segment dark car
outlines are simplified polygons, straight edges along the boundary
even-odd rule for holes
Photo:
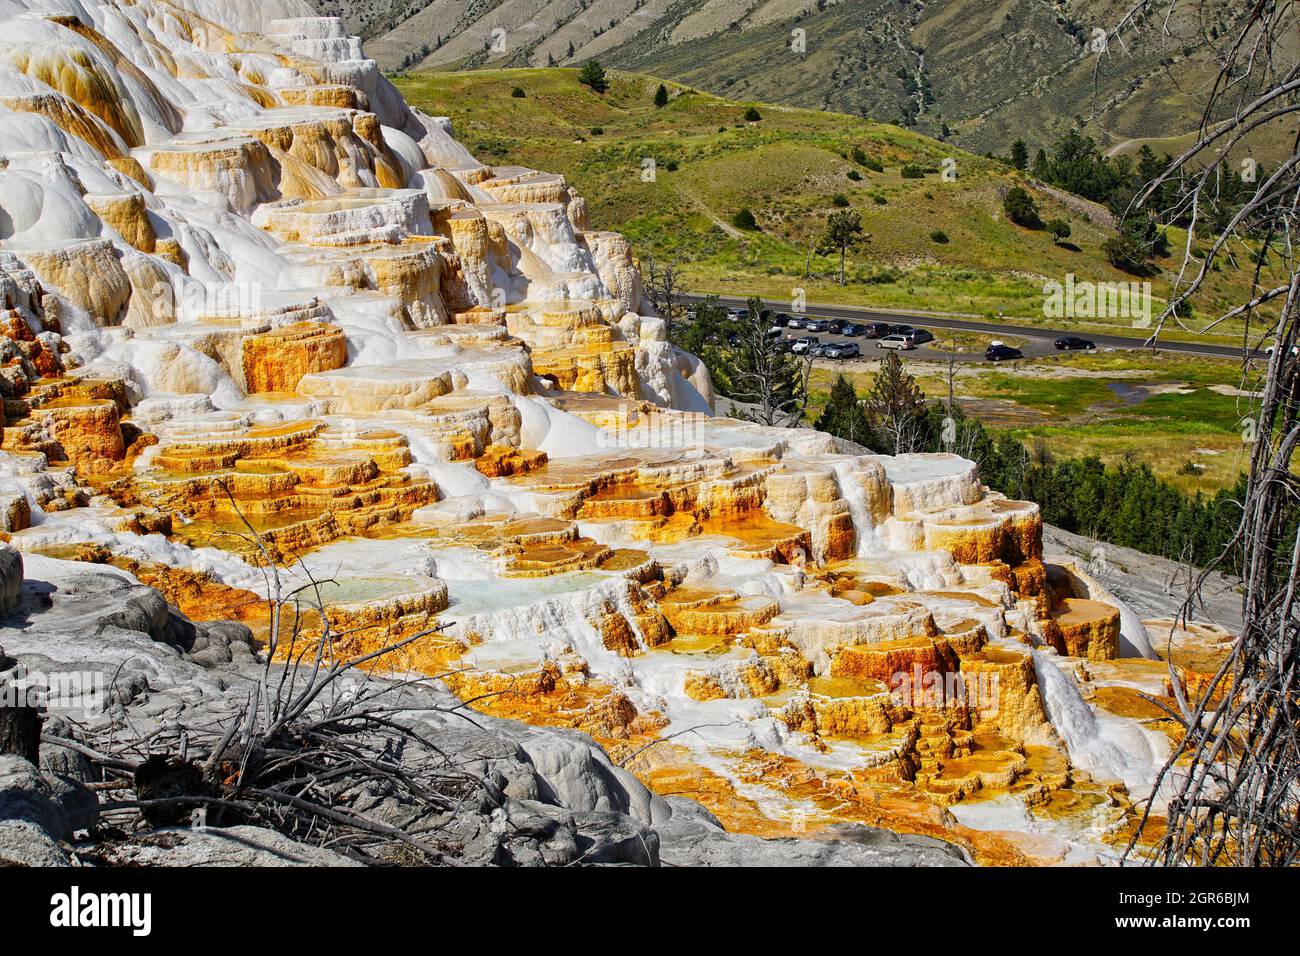
[[[890,324],[888,327],[888,334],[903,335],[907,335],[914,331],[914,328],[908,324]]]
[[[857,323],[847,322],[841,330],[841,334],[851,337],[860,337],[865,335],[867,331],[867,326]]]
[[[1055,340],[1054,345],[1057,350],[1080,350],[1095,349],[1096,346],[1094,342],[1075,336],[1066,336]]]
[[[990,361],[997,362],[1005,360],[1012,360],[1021,359],[1024,357],[1021,350],[1006,345],[1000,342],[993,342],[987,349],[985,353],[985,358]]]
[[[805,321],[804,327],[807,331],[814,332],[828,332],[830,323],[826,319],[816,318],[812,318]]]
[[[919,345],[934,341],[934,336],[929,330],[922,328],[912,328],[909,332],[901,333],[908,337],[914,344]]]
[[[830,359],[843,359],[859,357],[861,353],[859,345],[853,342],[841,342],[828,344],[822,352],[823,356]]]
[[[833,334],[843,334],[843,330],[847,323],[846,320],[840,319],[833,319],[828,322],[827,331]]]
[[[880,339],[890,334],[891,327],[885,323],[876,322],[868,324],[865,328],[863,334],[866,338],[875,339]]]
[[[771,324],[773,327],[780,328],[788,327],[791,320],[791,318],[788,314],[782,313],[778,313],[772,317]]]

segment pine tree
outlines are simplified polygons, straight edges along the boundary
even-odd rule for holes
[[[1012,143],[1010,150],[1010,159],[1012,164],[1015,168],[1023,170],[1028,167],[1029,159],[1027,147],[1023,140],[1018,139]]]
[[[1004,210],[1009,220],[1016,224],[1026,228],[1037,229],[1043,226],[1037,205],[1033,198],[1026,190],[1019,186],[1015,186],[1009,190],[1004,200]]]
[[[1043,180],[1047,180],[1051,178],[1051,167],[1050,162],[1044,149],[1040,148],[1037,152],[1030,171],[1032,176],[1037,179]]]
[[[654,96],[654,106],[661,108],[667,105],[669,101],[669,94],[665,84],[660,84],[657,89]]]
[[[876,446],[888,454],[902,454],[921,450],[927,445],[926,424],[927,419],[925,397],[917,382],[905,369],[901,359],[896,351],[890,351],[882,360],[871,389],[865,401],[865,411],[876,440]]]
[[[837,378],[832,387],[828,402],[814,425],[816,429],[859,444],[869,444],[871,437],[871,428],[853,385],[841,374]]]
[[[586,63],[579,72],[578,81],[582,84],[587,86],[597,93],[603,94],[608,88],[608,80],[605,72],[599,61],[591,60]]]
[[[861,219],[857,212],[849,209],[842,209],[831,213],[828,217],[826,230],[820,242],[820,249],[824,255],[838,251],[839,259],[839,283],[842,287],[845,283],[845,259],[847,250],[861,241],[863,237],[863,229]]]

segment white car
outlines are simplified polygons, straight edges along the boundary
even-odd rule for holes
[[[886,349],[907,350],[915,349],[916,345],[908,336],[900,334],[892,334],[879,339],[876,344],[878,348]]]

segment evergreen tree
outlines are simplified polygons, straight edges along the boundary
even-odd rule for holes
[[[657,88],[654,97],[654,106],[661,108],[667,105],[669,101],[669,94],[665,84],[660,84]]]
[[[604,69],[598,61],[592,60],[586,63],[579,72],[578,81],[582,84],[587,86],[597,93],[602,94],[608,90],[608,79]]]
[[[865,412],[875,439],[875,447],[889,454],[900,454],[923,450],[927,444],[927,408],[924,394],[914,378],[907,372],[897,352],[891,350],[883,358],[865,402]]]
[[[856,211],[845,209],[829,213],[826,230],[821,240],[820,247],[823,255],[838,251],[839,259],[839,283],[842,287],[845,283],[845,259],[847,250],[861,241],[863,230],[860,216]]]
[[[1018,185],[1009,190],[1004,200],[1004,210],[1009,220],[1016,224],[1026,228],[1037,229],[1043,225],[1036,202],[1026,190]]]
[[[764,425],[793,427],[803,423],[808,401],[808,381],[811,370],[811,359],[802,359],[785,350],[780,336],[767,335],[770,324],[760,299],[750,298],[746,314],[734,324],[734,341],[724,351],[725,377],[729,396],[750,406],[748,410],[738,410],[738,416]]]
[[[869,445],[871,437],[871,428],[853,385],[841,373],[832,386],[828,402],[814,425],[816,429],[859,444]]]
[[[1017,139],[1011,144],[1010,151],[1010,159],[1012,164],[1015,168],[1023,170],[1028,167],[1029,159],[1027,147],[1023,140]]]
[[[1050,174],[1050,164],[1046,153],[1044,149],[1040,148],[1035,155],[1035,158],[1030,170],[1032,176],[1037,179],[1046,181]]]

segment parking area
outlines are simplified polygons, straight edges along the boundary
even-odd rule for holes
[[[1021,350],[1026,358],[1040,357],[1057,351],[1054,344],[1056,339],[1076,335],[1070,327],[1042,328],[1028,323],[993,321],[971,317],[890,311],[860,306],[809,303],[806,308],[805,318],[839,319],[856,324],[908,324],[929,330],[936,338],[900,354],[905,358],[966,362],[984,361],[983,353],[991,342],[1003,341]],[[1245,354],[1240,347],[1203,342],[1170,340],[1162,336],[1156,348],[1160,352],[1239,359]],[[1151,349],[1144,330],[1135,328],[1131,335],[1090,330],[1082,334],[1102,351]],[[733,295],[709,296],[699,293],[688,293],[683,297],[690,303],[699,303],[711,298],[728,311],[742,309],[750,300]],[[874,341],[858,339],[862,359],[872,359],[881,354]],[[775,316],[789,310],[788,302],[770,300],[764,304]],[[819,340],[835,341],[845,337],[833,332],[807,332],[796,329],[799,334],[815,334]],[[951,349],[945,344],[954,339],[960,344]]]
[[[890,349],[898,351],[902,360],[974,362],[996,362],[1039,357],[1060,351],[1087,350],[1094,345],[1083,338],[1069,341],[1066,348],[1057,348],[1057,340],[1049,334],[1033,334],[1031,330],[1018,330],[1014,337],[939,328],[931,329],[922,324],[866,321],[861,322],[814,314],[796,315],[773,312],[770,317],[769,334],[780,339],[793,354],[810,354],[818,361],[836,362],[878,358]]]

